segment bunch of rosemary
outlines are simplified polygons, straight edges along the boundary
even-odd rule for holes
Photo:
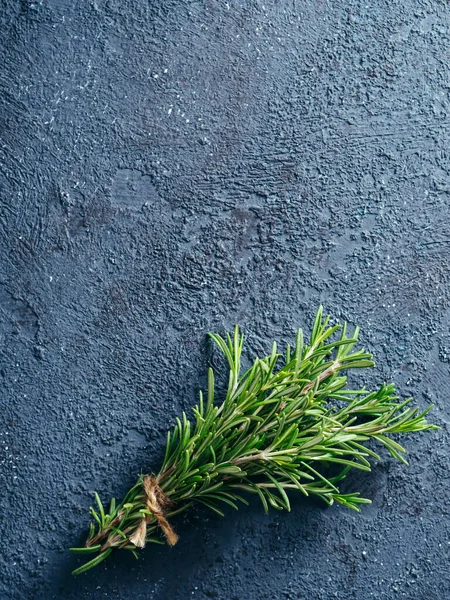
[[[220,506],[225,504],[237,509],[237,501],[247,503],[242,493],[257,493],[266,512],[269,508],[290,510],[288,491],[297,490],[306,495],[317,495],[330,505],[336,501],[359,512],[361,504],[371,503],[357,493],[342,493],[337,486],[352,468],[370,472],[369,458],[379,459],[379,455],[364,443],[375,439],[395,458],[406,464],[403,448],[391,435],[436,429],[424,419],[431,406],[420,413],[417,407],[410,407],[411,398],[399,402],[393,384],[383,385],[375,391],[346,389],[346,378],[341,372],[351,369],[372,367],[371,354],[353,349],[358,337],[358,327],[348,338],[346,325],[328,326],[329,316],[324,319],[319,307],[308,346],[304,344],[302,329],[298,331],[294,351],[288,346],[285,355],[278,354],[275,342],[269,357],[258,358],[244,374],[240,375],[243,338],[236,326],[233,338],[209,334],[226,358],[230,369],[228,389],[222,404],[215,404],[213,370],[209,368],[207,397],[200,394],[199,404],[193,408],[194,423],[190,422],[184,413],[168,436],[164,462],[157,476],[141,476],[119,505],[113,498],[107,511],[96,493],[97,509],[89,509],[93,519],[85,547],[70,550],[83,554],[94,553],[95,557],[75,570],[73,574],[79,574],[99,564],[116,548],[128,549],[138,557],[136,550],[149,542],[163,543],[159,531],[171,546],[178,539],[168,520],[197,502],[222,515]]]

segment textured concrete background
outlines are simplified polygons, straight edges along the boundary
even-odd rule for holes
[[[2,599],[294,599],[387,599],[442,600],[449,597],[449,521],[450,208],[450,14],[447,2],[436,0],[275,0],[202,0],[3,0],[1,10],[1,75],[0,372],[2,386],[1,469],[2,546],[0,595]],[[421,407],[435,401],[434,420],[442,430],[406,439],[410,463],[407,469],[387,458],[368,476],[356,473],[349,482],[374,500],[359,516],[341,507],[328,508],[297,498],[292,512],[263,515],[258,503],[222,519],[198,509],[175,522],[182,539],[175,548],[149,547],[138,561],[119,553],[95,571],[74,580],[69,573],[78,563],[66,550],[84,538],[94,488],[106,499],[123,494],[139,473],[159,466],[166,432],[183,409],[188,411],[204,382],[210,351],[205,332],[229,330],[237,321],[248,334],[248,357],[270,349],[271,341],[292,342],[297,326],[308,327],[320,301],[332,315],[361,325],[363,345],[374,352],[378,365],[370,381],[396,380],[403,397],[413,394]]]

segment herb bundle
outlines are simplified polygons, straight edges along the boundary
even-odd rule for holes
[[[241,357],[244,337],[236,326],[233,336],[210,335],[227,360],[230,372],[227,392],[222,404],[215,403],[214,372],[209,368],[207,396],[200,395],[199,404],[193,408],[194,422],[189,421],[184,413],[168,436],[164,461],[157,475],[142,475],[120,504],[112,499],[107,511],[96,493],[97,508],[89,509],[93,518],[85,547],[71,548],[73,552],[96,555],[72,573],[79,574],[99,564],[116,548],[128,549],[138,558],[137,550],[149,542],[175,544],[178,538],[170,523],[170,518],[198,502],[221,515],[223,504],[238,509],[237,502],[248,503],[242,494],[257,494],[266,513],[270,508],[290,510],[288,493],[292,490],[319,497],[330,505],[335,501],[357,511],[370,500],[361,497],[358,492],[342,493],[338,486],[351,469],[371,470],[369,458],[379,459],[379,455],[365,444],[372,439],[387,449],[391,456],[406,464],[404,449],[391,435],[437,429],[424,419],[431,406],[422,412],[410,406],[411,398],[399,402],[393,384],[384,384],[375,391],[346,389],[347,379],[343,371],[374,366],[371,353],[353,349],[358,337],[358,328],[348,337],[346,324],[329,326],[329,316],[324,318],[319,307],[308,345],[304,343],[302,329],[298,331],[294,350],[288,346],[284,355],[279,354],[274,342],[270,356],[256,359],[245,373],[241,374]]]

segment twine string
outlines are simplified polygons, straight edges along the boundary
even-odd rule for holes
[[[174,546],[178,540],[178,536],[175,532],[170,524],[164,516],[164,509],[172,503],[159,486],[156,478],[152,476],[146,476],[143,481],[143,487],[146,498],[146,509],[150,511],[164,534],[169,545]],[[137,528],[129,538],[129,541],[139,548],[144,548],[146,540],[147,524],[152,516],[147,514],[142,519]]]

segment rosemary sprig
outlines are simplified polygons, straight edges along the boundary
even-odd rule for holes
[[[349,338],[346,325],[329,326],[329,316],[323,318],[321,306],[315,318],[309,343],[305,346],[302,330],[298,331],[295,348],[288,347],[284,355],[279,354],[274,342],[270,356],[255,360],[252,366],[241,376],[241,356],[244,337],[236,326],[233,337],[209,334],[227,360],[230,369],[227,394],[221,404],[215,404],[214,372],[209,368],[207,397],[200,393],[199,404],[193,408],[194,423],[190,422],[184,413],[168,436],[163,464],[157,476],[141,476],[119,505],[113,498],[107,511],[96,493],[97,509],[89,509],[93,519],[85,547],[70,549],[81,554],[95,554],[94,558],[76,569],[72,574],[79,574],[99,564],[116,548],[128,549],[138,558],[137,549],[150,542],[175,544],[178,539],[169,522],[172,517],[197,502],[223,516],[221,508],[225,504],[237,509],[237,502],[248,503],[241,493],[257,493],[266,513],[270,508],[290,510],[288,491],[297,490],[304,494],[318,496],[330,505],[335,501],[357,511],[370,500],[360,496],[358,492],[342,493],[338,486],[350,469],[371,470],[370,458],[378,460],[380,456],[365,444],[373,438],[387,449],[391,456],[407,464],[404,456],[405,450],[391,435],[437,429],[424,418],[432,406],[422,412],[410,405],[412,398],[400,402],[393,384],[384,384],[375,391],[346,389],[347,380],[344,371],[374,366],[371,353],[353,349],[358,337],[358,327]]]

